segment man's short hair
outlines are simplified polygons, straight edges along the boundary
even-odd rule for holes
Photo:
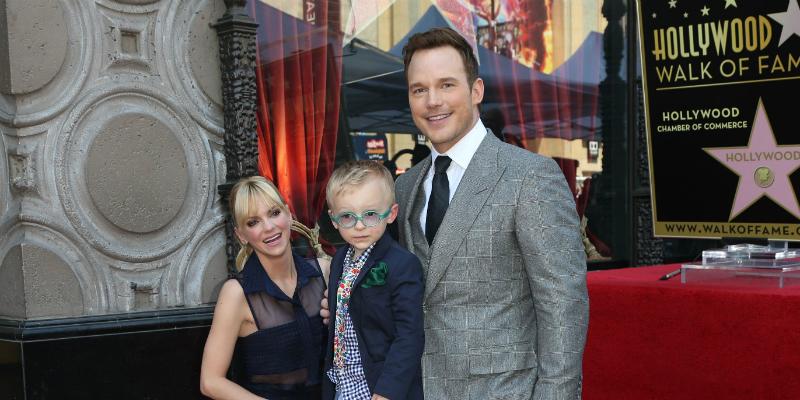
[[[406,80],[408,77],[408,68],[413,55],[416,51],[448,46],[452,47],[460,54],[470,87],[478,77],[478,63],[472,48],[468,42],[458,33],[450,28],[432,28],[430,30],[412,35],[403,49],[404,69]]]
[[[350,161],[336,168],[333,172],[326,186],[326,199],[329,208],[334,208],[333,202],[336,196],[347,190],[360,185],[373,178],[379,179],[383,187],[384,195],[390,200],[391,204],[395,203],[394,181],[391,174],[387,168],[379,162],[366,160],[361,160],[357,161]]]

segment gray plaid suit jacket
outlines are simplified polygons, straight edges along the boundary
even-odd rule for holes
[[[425,201],[422,183],[431,163],[430,156],[397,179],[396,192],[399,205],[398,230],[400,242],[421,259],[426,276],[424,305],[426,346],[423,361],[425,396],[429,399],[580,399],[582,360],[588,322],[588,304],[585,257],[574,200],[561,171],[553,160],[502,142],[489,132],[472,159],[454,195],[432,245],[428,246],[418,219]]]

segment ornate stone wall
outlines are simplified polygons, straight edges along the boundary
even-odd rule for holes
[[[0,317],[25,319],[100,314],[197,305],[213,301],[226,273],[224,214],[216,186],[225,182],[221,78],[217,36],[212,24],[225,12],[224,0],[0,0],[0,229]]]

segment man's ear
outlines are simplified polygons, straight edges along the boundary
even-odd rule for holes
[[[473,83],[471,88],[472,100],[472,105],[477,105],[481,103],[483,99],[484,93],[484,82],[481,78],[477,78]]]
[[[399,207],[397,203],[394,203],[391,208],[391,211],[389,215],[386,219],[387,223],[388,224],[393,223],[396,218],[398,214],[399,210]]]

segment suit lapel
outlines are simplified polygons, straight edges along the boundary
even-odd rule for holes
[[[488,199],[503,172],[503,167],[499,166],[498,161],[499,142],[492,134],[487,134],[469,164],[449,206],[430,250],[430,262],[426,279],[425,298],[433,291],[464,241],[479,212]]]
[[[420,215],[425,202],[425,193],[423,187],[423,182],[431,165],[431,156],[428,156],[421,162],[418,174],[414,179],[406,201],[407,205],[403,223],[406,228],[404,231],[405,241],[409,250],[415,250],[414,253],[422,260],[423,264],[427,263],[429,251],[427,242],[424,237],[419,222]]]
[[[412,216],[408,222],[409,229],[413,241],[412,243],[414,253],[422,260],[423,265],[427,266],[429,259],[430,249],[420,223],[420,216],[425,205],[426,200],[424,190],[419,190],[416,196],[413,200]]]
[[[378,262],[376,261],[383,259],[385,255],[390,247],[393,240],[391,238],[388,233],[385,233],[376,243],[353,284],[352,290],[355,290],[366,276],[367,272]]]

